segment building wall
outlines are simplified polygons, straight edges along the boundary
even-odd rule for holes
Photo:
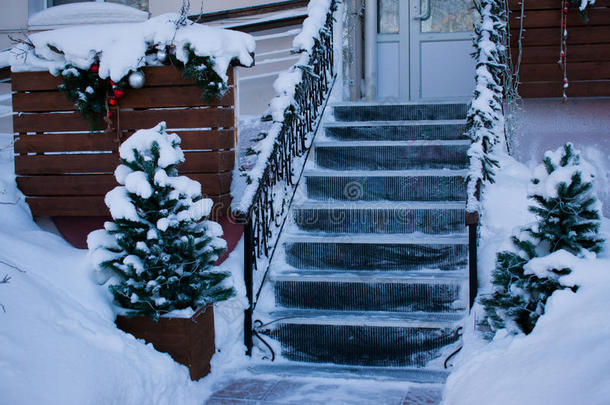
[[[2,11],[0,14],[0,50],[10,47],[11,43],[8,37],[11,34],[25,31],[27,29],[28,9],[28,2],[23,0],[2,0]]]
[[[191,0],[191,13],[198,13],[201,9],[202,1],[204,2],[203,12],[210,12],[254,6],[264,4],[276,3],[277,1],[268,0]],[[175,12],[179,10],[183,0],[149,0],[149,6],[151,15],[153,16],[169,12]]]

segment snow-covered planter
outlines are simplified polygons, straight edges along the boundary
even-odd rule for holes
[[[156,322],[148,317],[130,317],[119,315],[116,319],[116,325],[122,330],[153,345],[157,351],[168,353],[175,361],[188,367],[192,380],[198,380],[210,373],[210,361],[215,351],[215,338],[213,305],[209,304],[195,312],[192,316],[163,316]]]
[[[224,215],[229,210],[231,177],[234,164],[236,131],[235,120],[235,85],[233,77],[233,64],[251,65],[254,43],[251,37],[242,33],[216,29],[190,23],[176,30],[175,15],[165,15],[142,23],[68,28],[31,35],[32,47],[21,44],[12,55],[14,130],[16,134],[15,151],[15,165],[19,186],[26,196],[33,215],[58,217],[109,216],[102,197],[113,187],[112,173],[118,162],[118,145],[138,129],[151,127],[164,120],[170,129],[180,135],[187,162],[179,167],[180,172],[200,182],[206,195],[214,200],[213,218]],[[90,123],[77,112],[74,104],[57,87],[63,83],[62,73],[68,65],[73,66],[68,72],[97,70],[97,77],[103,82],[101,95],[111,91],[98,107],[111,113],[110,117],[99,116],[97,125],[101,129],[90,134]],[[203,60],[214,65],[205,68],[227,84],[222,97],[209,101],[201,97],[204,90],[195,82],[202,77],[184,78],[182,70],[171,65],[164,65],[160,60],[180,61],[189,70],[188,60]],[[133,73],[143,73],[144,86],[136,89],[129,86],[128,79]],[[113,107],[108,103],[117,94],[121,95]]]
[[[185,160],[178,135],[166,133],[164,122],[151,129],[138,131],[120,146],[121,164],[115,169],[115,177],[119,185],[106,194],[105,201],[114,220],[104,223],[104,228],[91,233],[88,238],[91,259],[102,282],[110,280],[109,287],[120,314],[137,319],[117,318],[117,325],[126,331],[166,348],[174,348],[170,353],[187,365],[197,357],[197,368],[191,370],[192,378],[199,378],[209,371],[209,359],[214,352],[212,303],[225,300],[234,294],[233,288],[224,282],[231,274],[214,267],[219,257],[226,249],[226,242],[222,238],[222,229],[218,223],[207,220],[213,201],[202,197],[200,184],[184,176],[178,176],[176,166]],[[204,313],[205,325],[199,324],[198,318]],[[201,366],[203,352],[209,354]]]

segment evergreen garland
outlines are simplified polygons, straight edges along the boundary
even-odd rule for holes
[[[76,111],[82,115],[89,123],[90,130],[95,131],[101,129],[101,118],[107,111],[106,99],[112,88],[108,80],[100,78],[96,69],[83,70],[72,65],[67,65],[62,71],[63,83],[59,85],[59,90],[65,93],[67,97],[74,105]]]
[[[529,208],[537,217],[537,222],[523,229],[520,235],[512,238],[513,249],[498,253],[496,259],[496,267],[492,275],[493,293],[479,299],[485,309],[490,326],[495,330],[505,328],[514,333],[519,332],[529,334],[544,311],[547,300],[557,290],[566,288],[559,283],[559,277],[571,273],[571,268],[565,267],[548,269],[545,276],[526,274],[525,267],[530,260],[561,250],[580,256],[586,256],[601,250],[604,240],[598,235],[601,218],[601,208],[593,191],[592,176],[581,164],[579,154],[569,142],[555,152],[546,152],[543,164],[537,168],[532,180],[532,192],[529,197],[534,202]]]
[[[200,184],[184,176],[178,176],[176,166],[185,159],[179,146],[180,138],[174,134],[168,135],[165,131],[165,122],[152,129],[138,131],[121,146],[121,164],[114,173],[120,185],[108,193],[105,199],[114,221],[105,223],[105,230],[94,231],[88,238],[89,247],[100,269],[108,270],[120,278],[120,282],[109,287],[117,304],[130,310],[128,315],[150,316],[154,319],[172,310],[189,308],[196,309],[206,304],[227,299],[234,294],[234,290],[223,285],[229,273],[214,270],[213,265],[226,248],[226,242],[220,238],[222,230],[218,224],[206,219],[212,204],[210,199],[202,199]]]
[[[179,68],[184,68],[182,76],[186,79],[193,80],[202,91],[201,97],[207,102],[220,98],[226,93],[228,87],[225,82],[214,69],[215,61],[208,56],[199,56],[195,54],[188,42],[184,48],[188,55],[188,61],[185,65],[174,56],[176,55],[169,54],[170,58],[172,64]]]

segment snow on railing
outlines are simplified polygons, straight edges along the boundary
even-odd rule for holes
[[[242,173],[246,178],[246,185],[241,200],[232,207],[235,218],[244,224],[244,278],[249,306],[245,313],[244,330],[244,342],[250,355],[253,345],[253,334],[259,336],[253,328],[253,311],[266,278],[269,263],[285,220],[322,112],[329,95],[334,78],[333,13],[336,8],[336,0],[311,0],[308,6],[308,17],[304,20],[302,31],[294,38],[293,45],[300,57],[296,64],[287,71],[280,74],[273,85],[277,95],[271,100],[269,114],[273,122],[269,131],[247,152],[258,157],[250,171]],[[256,273],[256,281],[254,270],[263,270]]]
[[[481,21],[475,28],[474,45],[475,49],[474,56],[476,64],[474,93],[467,116],[466,135],[472,140],[468,153],[470,163],[467,181],[466,223],[469,235],[469,305],[472,309],[477,293],[478,286],[477,247],[480,200],[482,188],[485,182],[494,183],[495,169],[500,165],[493,155],[494,147],[505,147],[505,123],[503,110],[504,86],[507,76],[508,31],[506,0],[481,0],[479,7]]]
[[[507,68],[505,63],[507,48],[507,14],[504,0],[481,0],[480,5],[481,22],[475,28],[475,36],[474,40],[476,68],[474,93],[467,116],[466,134],[472,141],[468,154],[470,161],[470,168],[467,180],[467,212],[472,213],[478,212],[481,188],[485,182],[493,183],[495,174],[494,169],[498,167],[498,162],[493,157],[493,148],[499,145],[504,145],[505,127],[503,108],[503,78]]]

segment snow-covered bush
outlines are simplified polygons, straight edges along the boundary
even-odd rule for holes
[[[121,165],[116,168],[115,177],[120,185],[107,193],[105,200],[114,221],[105,223],[105,229],[92,232],[88,238],[88,244],[94,264],[101,270],[118,276],[119,282],[110,286],[117,305],[131,310],[128,314],[157,317],[172,310],[190,308],[195,309],[208,303],[226,299],[233,295],[233,290],[224,286],[223,281],[230,275],[225,272],[214,271],[212,267],[226,247],[226,243],[222,238],[222,228],[215,222],[207,220],[212,204],[211,199],[202,199],[201,184],[184,176],[178,176],[176,166],[184,160],[184,155],[179,146],[180,138],[175,134],[167,134],[164,121],[151,129],[138,131],[120,146]]]
[[[581,162],[579,153],[569,143],[553,152],[546,152],[544,163],[535,169],[529,197],[533,203],[529,208],[537,217],[537,222],[523,229],[520,234],[512,238],[511,249],[497,253],[496,268],[493,273],[494,290],[492,294],[481,299],[486,311],[489,322],[493,329],[505,328],[514,333],[523,332],[527,334],[532,331],[539,317],[543,314],[547,299],[557,290],[565,288],[559,281],[560,277],[569,274],[571,270],[567,264],[556,263],[542,271],[536,271],[527,265],[532,259],[543,257],[551,253],[561,251],[582,257],[589,257],[600,251],[604,241],[599,235],[601,216],[601,206],[593,191],[593,176]],[[573,286],[574,291],[578,288]]]

